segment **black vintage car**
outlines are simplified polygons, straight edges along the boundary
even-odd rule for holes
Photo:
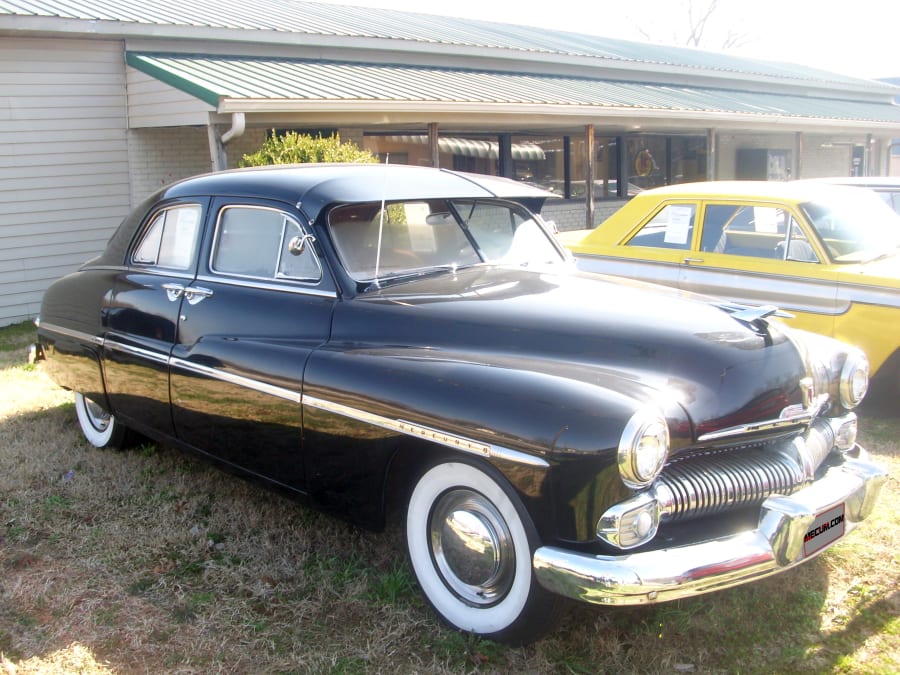
[[[605,605],[645,604],[699,594],[766,576],[806,561],[852,530],[871,510],[886,476],[856,443],[857,406],[868,387],[867,363],[860,351],[829,339],[790,331],[772,317],[775,308],[723,306],[636,282],[578,273],[536,212],[548,194],[516,182],[431,169],[377,165],[311,165],[227,172],[190,179],[160,190],[123,222],[103,254],[54,284],[44,296],[39,325],[39,352],[55,382],[74,391],[81,430],[96,447],[121,446],[133,432],[189,450],[280,488],[368,528],[381,528],[392,513],[403,513],[410,564],[427,599],[451,626],[495,639],[523,643],[546,630],[562,596]]]

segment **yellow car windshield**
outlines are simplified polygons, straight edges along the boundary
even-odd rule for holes
[[[895,253],[900,245],[900,217],[875,195],[864,190],[854,190],[852,194],[841,194],[805,203],[801,206],[815,231],[834,261],[840,263],[857,263]]]

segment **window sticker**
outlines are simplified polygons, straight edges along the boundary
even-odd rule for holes
[[[167,216],[167,225],[173,226],[172,233],[173,240],[170,252],[169,266],[185,269],[190,266],[193,255],[193,247],[199,223],[200,209],[194,206],[171,209]],[[174,223],[168,222],[175,216]]]
[[[770,207],[754,207],[754,215],[755,231],[763,233],[779,233],[779,223],[782,219],[780,217],[780,211]]]
[[[667,210],[668,219],[664,239],[665,243],[681,245],[687,244],[690,233],[690,227],[693,214],[693,207],[689,206],[669,206]]]

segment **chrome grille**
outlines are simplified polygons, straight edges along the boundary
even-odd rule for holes
[[[695,456],[668,465],[657,481],[657,496],[660,501],[663,517],[670,521],[684,520],[706,516],[727,510],[758,505],[774,493],[788,495],[802,487],[805,481],[803,470],[796,461],[784,454],[757,451],[747,454],[733,452]]]

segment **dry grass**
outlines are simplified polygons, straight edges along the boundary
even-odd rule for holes
[[[515,649],[473,639],[445,629],[420,599],[405,563],[396,529],[381,535],[367,534],[168,448],[149,445],[124,453],[98,451],[82,442],[68,394],[53,387],[39,369],[23,366],[29,331],[0,333],[0,673],[410,672],[900,672],[900,560],[900,485],[900,420],[883,412],[863,412],[863,442],[893,472],[874,518],[837,547],[803,567],[756,584],[687,601],[621,611],[575,606],[558,632],[530,647]]]

